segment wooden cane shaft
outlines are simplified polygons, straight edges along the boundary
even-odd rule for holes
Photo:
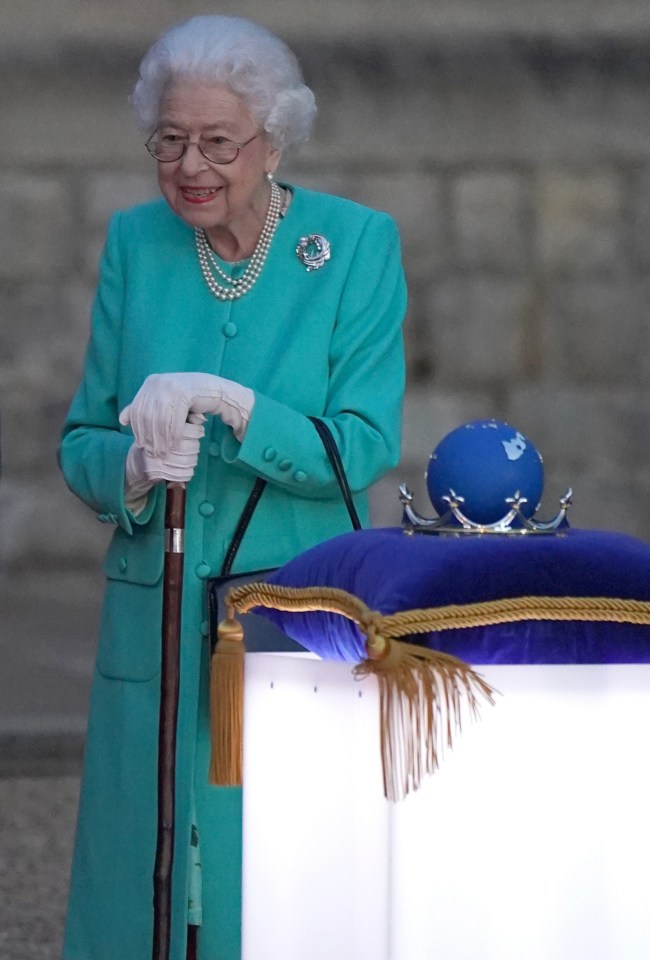
[[[174,845],[176,736],[179,690],[179,663],[184,545],[185,488],[183,484],[168,482],[165,517],[165,553],[163,583],[161,685],[159,728],[158,778],[158,828],[154,880],[154,909],[153,960],[168,960],[170,947],[171,915],[171,885]]]

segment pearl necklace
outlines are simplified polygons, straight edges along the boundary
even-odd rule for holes
[[[253,287],[261,272],[267,257],[273,237],[279,221],[282,203],[280,190],[276,182],[272,180],[270,202],[263,228],[254,251],[244,272],[241,277],[233,279],[222,270],[208,241],[205,231],[195,227],[195,243],[202,274],[212,294],[220,301],[233,301],[245,295]],[[226,287],[215,278],[213,270],[221,281],[225,281]]]

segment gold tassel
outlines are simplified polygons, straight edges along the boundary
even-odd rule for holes
[[[220,786],[238,786],[242,784],[243,768],[243,713],[245,644],[243,638],[243,628],[232,614],[218,626],[218,641],[211,658],[210,677],[210,711],[211,753],[209,773],[209,784]]]
[[[356,665],[353,672],[357,680],[373,675],[379,684],[381,752],[385,797],[396,802],[418,788],[425,776],[436,771],[445,745],[451,749],[454,732],[460,732],[463,703],[474,718],[478,714],[479,696],[494,704],[493,689],[470,666],[452,655],[404,642],[396,638],[441,628],[436,620],[438,609],[409,611],[385,616],[371,610],[358,597],[336,588],[291,588],[262,583],[250,583],[231,590],[227,597],[230,619],[219,627],[220,636],[224,626],[239,627],[234,618],[234,612],[245,613],[257,605],[293,612],[323,610],[337,613],[355,622],[365,635],[367,659]],[[225,750],[231,735],[220,729],[223,719],[213,707],[213,744],[223,741]],[[216,652],[213,656],[213,672],[219,660]]]
[[[476,716],[478,708],[478,694],[494,704],[492,688],[466,664],[452,656],[407,643],[388,639],[378,631],[379,621],[367,625],[367,659],[353,669],[358,680],[373,674],[379,683],[381,752],[385,797],[396,802],[419,787],[424,777],[436,770],[445,744],[451,748],[453,732],[460,732],[463,693],[472,716]]]

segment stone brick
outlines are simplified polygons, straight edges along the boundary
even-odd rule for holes
[[[66,285],[62,294],[62,334],[60,338],[63,342],[60,351],[61,357],[65,359],[60,372],[59,379],[60,383],[58,393],[63,399],[71,398],[72,390],[76,389],[81,372],[90,331],[91,311],[95,290],[95,284],[73,276]]]
[[[71,278],[65,283],[15,284],[0,292],[0,308],[2,316],[10,320],[0,328],[0,387],[5,393],[5,403],[20,407],[27,396],[32,396],[32,404],[43,396],[46,401],[67,395],[69,378],[77,376],[89,328],[89,311],[92,294],[92,288]]]
[[[221,0],[219,13],[249,17],[268,23],[284,37],[304,36],[365,39],[376,36],[410,35],[430,39],[445,35],[463,38],[502,33],[544,38],[556,36],[565,38],[580,37],[587,27],[591,36],[633,36],[647,27],[648,13],[644,0],[618,0],[614,10],[606,0],[590,0],[587,9],[583,0],[547,0],[542,6],[534,0],[486,4],[472,0],[404,0],[399,5],[390,0],[367,0],[353,4],[346,0],[330,0],[325,17],[321,4],[309,0],[296,7],[295,0],[276,0],[270,13],[267,0]],[[114,45],[132,43],[143,46],[159,33],[165,23],[206,11],[206,6],[196,0],[150,0],[148,4],[134,5],[132,0],[50,0],[46,6],[39,0],[22,0],[19,5],[8,3],[2,10],[2,48],[32,51],[37,44],[103,40]]]
[[[595,399],[584,390],[579,390],[572,385],[536,386],[517,386],[508,395],[505,410],[505,419],[529,438],[543,457],[546,470],[565,467],[568,475],[564,477],[565,488],[572,483],[572,474],[576,467],[583,468],[594,454],[587,444],[592,435],[593,404]]]
[[[95,64],[68,64],[63,69],[57,61],[53,64],[24,65],[8,74],[5,70],[0,74],[3,96],[4,163],[36,165],[47,171],[53,165],[68,164],[84,173],[90,163],[99,165],[124,163],[144,171],[151,163],[142,145],[142,136],[135,125],[128,100],[136,75],[134,62],[102,65],[101,55]]]
[[[650,168],[646,167],[637,175],[634,181],[630,210],[632,219],[633,239],[633,246],[639,263],[646,271],[650,265]]]
[[[534,291],[530,283],[522,280],[506,280],[485,275],[464,277],[455,276],[432,287],[428,323],[428,334],[434,346],[436,380],[442,384],[462,384],[466,387],[499,382],[505,384],[522,376],[527,362],[526,337],[528,320],[534,301]]]
[[[93,568],[99,573],[101,559],[107,547],[109,538],[113,531],[105,529],[108,525],[97,522],[94,513],[69,492],[58,469],[45,474],[39,479],[20,483],[11,479],[6,484],[3,476],[3,491],[0,500],[0,521],[5,529],[13,531],[16,535],[3,542],[0,558],[5,574],[18,570],[32,571],[50,566],[61,570],[68,566],[78,565],[86,570]]]
[[[574,484],[574,474],[588,474],[603,480],[619,480],[624,487],[627,476],[636,482],[644,477],[650,494],[650,428],[643,388],[632,385],[604,391],[593,385],[587,389],[568,384],[517,388],[509,395],[506,408],[507,419],[530,437],[544,458],[546,467],[563,476],[562,482],[566,487]]]
[[[10,170],[0,174],[0,221],[4,225],[0,235],[0,279],[25,279],[40,280],[58,275],[72,266],[75,250],[74,245],[67,241],[72,230],[71,199],[60,179],[49,175],[36,175]]]
[[[540,514],[545,520],[556,513],[560,496],[570,487],[574,490],[574,502],[569,515],[573,526],[619,530],[635,536],[649,538],[650,522],[650,441],[646,402],[640,390],[623,389],[605,394],[595,388],[588,390],[569,387],[555,389],[533,388],[515,391],[508,401],[508,419],[528,436],[543,456],[545,472],[544,494]]]
[[[369,493],[371,524],[375,527],[399,526],[402,518],[402,507],[400,503],[398,490],[400,483],[406,482],[411,489],[413,485],[409,470],[401,465],[381,478],[371,489]]]
[[[155,161],[151,160],[150,171],[134,172],[128,169],[99,171],[87,177],[83,191],[83,208],[85,220],[90,226],[104,230],[110,216],[115,212],[152,199],[160,195],[157,185]]]
[[[405,398],[403,418],[402,459],[407,464],[415,464],[424,474],[431,452],[447,433],[466,422],[496,416],[496,405],[494,397],[487,391],[474,391],[449,390],[429,384],[411,388]]]
[[[351,187],[349,197],[376,209],[386,211],[395,219],[401,233],[404,258],[414,276],[435,276],[448,262],[448,235],[442,190],[439,177],[432,174],[395,172],[391,173],[360,173]]]
[[[12,478],[24,479],[33,474],[41,479],[56,472],[56,454],[62,422],[79,379],[88,333],[90,289],[79,284],[19,284],[0,292],[0,315],[9,320],[0,326],[0,409],[2,413],[3,482]]]
[[[647,532],[650,528],[650,501],[648,484],[641,484],[624,476],[603,478],[593,475],[589,469],[574,476],[574,501],[569,513],[570,524],[577,528],[599,529],[622,532],[635,537],[649,539]],[[544,516],[550,516],[554,514],[556,506],[549,502]]]
[[[105,243],[108,220],[113,213],[160,196],[156,180],[155,162],[151,161],[151,166],[141,171],[132,171],[127,168],[119,170],[102,170],[88,176],[81,192],[83,222],[86,225],[82,255],[82,261],[86,276],[94,281],[97,277],[99,260]]]
[[[351,197],[351,185],[354,181],[347,171],[317,168],[315,169],[305,161],[301,153],[291,151],[287,157],[283,156],[277,175],[278,180],[301,186],[307,189],[334,194],[338,196]]]
[[[58,337],[52,333],[60,327],[61,287],[54,283],[9,284],[0,293],[0,310],[4,321],[0,330],[0,388],[2,392],[3,407],[14,406],[21,410],[40,402],[43,392],[49,393],[51,381],[51,355],[57,349]]]
[[[451,184],[452,230],[455,243],[454,251],[458,262],[470,269],[486,269],[505,273],[523,270],[530,265],[530,234],[527,220],[529,187],[525,178],[517,173],[490,171],[459,175]]]
[[[84,240],[82,254],[82,268],[85,277],[95,285],[98,279],[99,265],[106,240],[106,230],[98,228],[87,232]]]
[[[549,290],[544,332],[546,340],[544,367],[545,376],[556,381],[599,384],[603,387],[615,384],[640,383],[649,348],[648,309],[650,286],[646,280],[609,281],[594,279],[558,282]]]
[[[588,171],[581,174],[560,170],[542,172],[538,179],[536,192],[538,229],[537,238],[538,253],[542,269],[563,276],[588,273],[616,273],[626,268],[624,215],[625,207],[623,178],[613,170]]]
[[[408,162],[462,165],[512,163],[569,165],[591,163],[593,155],[616,161],[644,162],[650,148],[650,119],[647,113],[648,79],[643,67],[645,55],[642,40],[637,50],[584,37],[574,45],[557,43],[553,33],[542,41],[524,37],[508,38],[503,35],[465,38],[439,36],[419,43],[399,35],[389,48],[370,44],[362,50],[352,44],[306,47],[308,72],[320,98],[321,111],[313,142],[322,162],[336,162],[338,144],[354,144],[353,155],[359,163],[375,163],[378,157],[394,165],[405,162],[399,143],[408,143]],[[603,130],[607,130],[607,150],[603,151]]]
[[[408,295],[407,309],[403,329],[408,378],[411,385],[430,382],[434,368],[434,345],[428,332],[428,320],[430,292],[428,283],[419,282],[414,276],[408,260],[405,265]]]

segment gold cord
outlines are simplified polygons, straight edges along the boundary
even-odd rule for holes
[[[387,615],[372,610],[359,598],[341,589],[329,587],[294,588],[264,583],[249,583],[230,590],[226,598],[228,618],[220,628],[220,633],[234,621],[237,613],[243,614],[258,606],[293,612],[323,611],[338,614],[355,623],[366,637],[366,658],[354,667],[353,674],[359,679],[375,675],[379,686],[381,753],[385,796],[390,800],[400,800],[419,786],[423,777],[436,769],[444,747],[452,747],[452,735],[461,728],[461,708],[464,703],[473,718],[477,716],[480,698],[494,704],[494,690],[470,666],[452,655],[401,641],[402,637],[436,631],[527,620],[568,621],[597,621],[650,624],[650,602],[599,597],[589,598],[531,596],[469,604],[409,610]],[[230,746],[235,729],[225,737],[226,753],[239,755],[239,744],[234,752]],[[223,716],[217,724],[217,732],[226,725]]]
[[[597,621],[642,624],[650,624],[650,602],[603,597],[563,597],[529,596],[465,604],[416,609],[385,615],[373,611],[357,597],[341,589],[329,587],[295,588],[263,583],[251,583],[233,589],[228,593],[227,602],[232,616],[235,612],[246,613],[257,605],[292,612],[305,612],[318,610],[337,613],[356,623],[367,634],[371,626],[379,630],[385,637],[396,638],[414,634],[527,620],[570,621]]]

